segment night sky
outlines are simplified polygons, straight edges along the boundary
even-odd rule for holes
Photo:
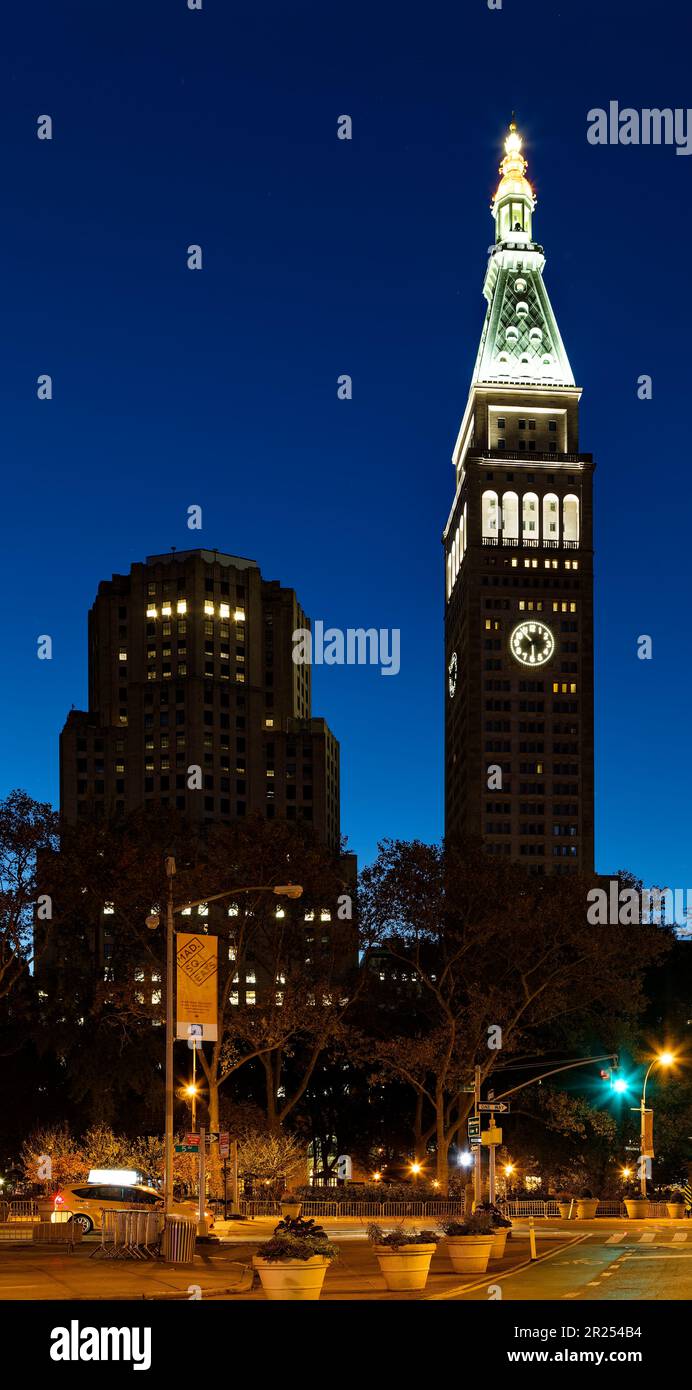
[[[627,867],[650,883],[692,886],[690,819],[691,549],[690,381],[692,326],[690,239],[692,160],[669,147],[592,147],[585,138],[590,107],[690,106],[688,5],[507,0],[497,13],[482,0],[419,4],[204,0],[202,13],[179,0],[36,0],[5,8],[0,66],[2,269],[3,638],[2,783],[58,803],[58,734],[71,704],[86,708],[86,616],[99,581],[152,553],[201,545],[257,559],[265,576],[295,587],[308,614],[330,625],[400,627],[402,673],[385,679],[376,668],[317,668],[312,713],[328,718],[342,749],[342,827],[364,862],[383,836],[437,838],[442,834],[443,674],[443,529],[453,494],[452,451],[485,316],[481,287],[494,230],[489,208],[508,119],[515,108],[538,201],[533,233],[547,251],[546,282],[576,379],[582,385],[581,446],[596,456],[596,590],[597,868]],[[53,661],[36,659],[38,634],[53,636]],[[203,272],[185,267],[190,243],[203,246]],[[54,400],[36,400],[40,373],[53,376]],[[203,506],[203,532],[185,527],[190,504]],[[638,635],[652,635],[654,660],[637,660]],[[637,400],[637,377],[653,376],[653,401]],[[54,118],[52,142],[35,137],[41,114]],[[353,400],[337,400],[339,374],[353,377]],[[353,141],[337,140],[337,117],[353,119]]]

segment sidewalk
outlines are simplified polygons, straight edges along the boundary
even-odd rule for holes
[[[262,1289],[251,1285],[253,1248],[265,1238],[276,1223],[269,1221],[261,1223],[269,1229],[258,1230],[259,1222],[242,1224],[254,1225],[253,1239],[221,1245],[199,1246],[192,1266],[174,1267],[157,1262],[90,1258],[94,1245],[85,1244],[70,1255],[61,1250],[24,1248],[0,1249],[0,1299],[109,1300],[176,1299],[183,1300],[223,1298],[266,1302]],[[504,1260],[493,1261],[485,1276],[455,1274],[442,1250],[434,1255],[427,1285],[423,1292],[398,1294],[387,1291],[372,1249],[362,1237],[344,1241],[335,1233],[341,1257],[328,1268],[322,1300],[424,1300],[431,1297],[448,1297],[452,1291],[479,1284],[492,1285],[497,1277],[525,1263],[529,1257],[528,1237],[510,1240]],[[538,1240],[538,1256],[556,1251],[556,1241]]]

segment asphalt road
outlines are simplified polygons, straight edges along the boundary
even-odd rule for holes
[[[671,1226],[612,1226],[604,1221],[604,1229],[585,1232],[567,1249],[556,1240],[556,1249],[534,1264],[491,1281],[500,1288],[503,1301],[536,1301],[553,1300],[569,1302],[595,1301],[688,1300],[692,1299],[692,1222],[687,1230]],[[484,1301],[497,1295],[495,1289],[489,1292],[490,1280],[480,1287],[454,1297],[459,1301]],[[550,1233],[540,1230],[544,1239]]]

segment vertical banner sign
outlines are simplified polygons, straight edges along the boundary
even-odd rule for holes
[[[177,933],[176,938],[177,985],[176,1034],[177,1038],[189,1038],[191,1025],[201,1026],[203,1040],[216,1041],[218,1008],[217,961],[218,937],[210,935]]]
[[[642,1137],[642,1153],[644,1157],[654,1158],[653,1135],[653,1109],[648,1109],[644,1111]]]

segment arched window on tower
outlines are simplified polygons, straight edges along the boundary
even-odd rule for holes
[[[551,540],[556,542],[559,538],[559,501],[555,494],[547,493],[543,499],[543,517],[542,532],[544,541]]]
[[[498,533],[498,500],[497,493],[491,490],[486,490],[482,496],[482,533],[483,539],[496,538]]]
[[[518,541],[519,535],[519,515],[518,496],[514,491],[504,492],[502,499],[502,522],[503,540],[513,540]]]
[[[579,501],[576,495],[572,494],[567,494],[563,501],[563,537],[564,541],[578,542],[580,538],[579,533]]]
[[[522,508],[522,535],[524,540],[538,540],[538,499],[536,494],[532,493],[527,493],[523,495]]]
[[[453,572],[452,567],[453,560],[451,547],[447,556],[447,599],[449,600],[451,596],[453,581],[452,576]]]
[[[468,542],[468,531],[467,508],[467,504],[465,501],[462,516],[463,537],[462,558],[465,553]]]

